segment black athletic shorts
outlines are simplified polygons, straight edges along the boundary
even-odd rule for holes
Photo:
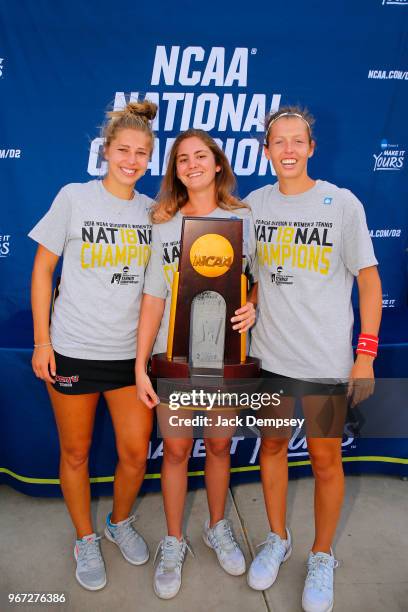
[[[135,385],[135,359],[117,360],[90,360],[73,358],[64,356],[54,351],[56,362],[56,380],[53,386],[58,392],[69,395],[74,395],[101,392],[117,389],[123,387]]]
[[[320,396],[346,395],[347,391],[347,383],[334,383],[329,380],[321,379],[321,381],[310,381],[292,378],[261,369],[262,387],[263,392],[278,393],[283,396],[300,397],[313,395]]]
[[[304,419],[305,433],[308,438],[341,438],[343,434],[345,421],[347,413],[347,384],[337,384],[329,380],[307,381],[283,376],[261,369],[262,385],[262,391],[268,394],[279,394],[281,400],[279,405],[264,407],[259,410],[259,415],[263,417],[271,417],[285,419],[291,419],[296,416]],[[293,434],[292,427],[283,427],[279,429],[268,426],[261,428],[263,437],[277,438],[282,437],[289,437]],[[301,399],[301,407],[295,402],[295,398]],[[314,399],[310,402],[305,401],[308,396]]]

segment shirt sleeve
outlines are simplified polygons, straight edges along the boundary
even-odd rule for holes
[[[67,186],[65,186],[58,193],[48,211],[29,233],[28,236],[58,256],[62,255],[69,233],[72,204],[68,194]]]
[[[255,217],[253,207],[253,202],[251,197],[253,192],[252,192],[245,198],[244,202],[250,207],[250,213],[247,219],[248,226],[247,231],[247,249],[248,271],[253,282],[258,282],[258,267],[257,248],[257,244],[255,230]],[[245,231],[244,234],[245,237]]]
[[[248,269],[252,282],[258,282],[258,267],[257,248],[255,230],[255,226],[254,219],[252,213],[248,217],[249,228],[248,245]]]
[[[160,298],[165,299],[167,295],[167,284],[164,276],[162,256],[162,243],[160,237],[159,230],[157,225],[153,225],[152,230],[152,237],[150,259],[145,274],[144,289],[144,293]]]
[[[362,203],[349,191],[345,189],[345,203],[343,213],[341,256],[345,265],[354,276],[358,276],[360,270],[367,267],[373,266],[378,264],[374,251],[367,225],[365,213]]]

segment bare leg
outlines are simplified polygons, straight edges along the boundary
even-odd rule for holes
[[[288,477],[288,465],[287,452],[288,444],[291,433],[291,428],[274,429],[265,427],[262,431],[262,437],[260,451],[260,460],[261,478],[266,510],[271,531],[279,535],[282,539],[286,539],[286,520]],[[260,414],[264,417],[290,418],[293,414],[295,400],[291,397],[282,397],[280,405],[263,409]]]
[[[308,447],[315,478],[314,508],[315,514],[315,538],[312,551],[329,553],[340,515],[344,494],[344,476],[341,455],[341,439],[315,439],[308,439]]]
[[[60,475],[61,487],[68,510],[77,533],[78,539],[93,533],[90,502],[91,499],[88,466],[89,450],[91,445],[95,414],[99,394],[64,395],[56,391],[51,384],[46,384],[49,393],[58,429],[61,452],[60,465]]]
[[[161,479],[164,508],[169,536],[174,536],[181,540],[183,533],[182,524],[187,488],[188,477],[187,473],[188,467],[188,463],[193,443],[193,438],[168,438],[164,440],[164,450],[162,466]]]
[[[137,397],[135,385],[105,392],[104,396],[107,402],[115,431],[116,445],[119,458],[115,473],[113,507],[111,521],[116,523],[128,518],[144,478],[147,458],[149,441],[152,429],[153,419],[153,411],[146,407]]]
[[[205,438],[206,453],[205,470],[205,480],[207,497],[210,515],[210,527],[212,528],[216,523],[224,518],[226,500],[230,478],[230,452],[231,438]]]
[[[341,451],[341,438],[337,437],[315,438],[309,436],[307,440],[309,453],[315,478],[315,493],[314,500],[315,522],[315,538],[312,551],[329,553],[339,519],[344,495],[344,476]],[[309,421],[311,411],[318,410],[327,402],[327,397],[310,396],[303,398],[304,410]],[[345,409],[345,399],[341,396],[329,398],[335,409],[335,418],[334,422],[337,433],[339,426],[339,421],[344,420]]]
[[[282,539],[286,539],[286,514],[288,479],[288,463],[287,456],[288,438],[262,438],[260,452],[260,464],[262,485],[266,510],[271,531],[279,535]]]

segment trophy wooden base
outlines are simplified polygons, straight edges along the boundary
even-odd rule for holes
[[[232,393],[251,393],[257,391],[260,384],[260,360],[249,356],[244,363],[224,363],[223,369],[203,368],[192,367],[185,358],[176,358],[169,360],[165,352],[152,357],[151,364],[151,375],[158,380],[157,391],[161,401],[166,403],[170,395],[175,392],[189,392],[193,389],[202,389],[206,391],[218,391]]]
[[[192,377],[207,377],[211,378],[218,377],[225,379],[248,379],[260,377],[260,360],[254,357],[247,357],[245,363],[231,363],[225,362],[222,370],[207,368],[195,368],[190,365],[186,358],[175,358],[169,360],[166,353],[161,353],[153,356],[151,362],[151,372],[154,378],[175,378],[188,379]]]

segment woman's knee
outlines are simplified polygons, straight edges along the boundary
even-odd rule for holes
[[[63,445],[61,448],[61,462],[66,464],[73,470],[79,470],[84,466],[88,464],[90,445],[90,443],[83,443],[85,444],[71,446],[67,445]]]
[[[317,449],[311,450],[309,447],[309,453],[314,475],[318,480],[329,480],[338,475],[343,473],[341,458],[341,454],[334,449]]]
[[[226,439],[221,439],[209,438],[205,440],[205,445],[207,456],[210,455],[217,458],[222,458],[230,455],[231,440],[230,438]]]
[[[276,456],[281,454],[286,455],[287,451],[288,444],[288,440],[285,438],[262,438],[261,443],[261,454],[268,456]]]
[[[148,450],[148,442],[142,442],[138,444],[126,445],[118,446],[118,453],[119,461],[121,464],[134,469],[145,469],[147,460]]]
[[[180,443],[179,441],[165,440],[164,443],[164,459],[169,462],[173,464],[180,464],[184,463],[188,461],[191,453],[193,442],[192,440],[187,442]]]

